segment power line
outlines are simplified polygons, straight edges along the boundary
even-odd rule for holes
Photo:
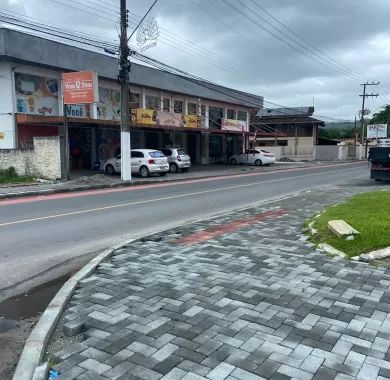
[[[349,72],[354,73],[360,78],[364,78],[364,76],[357,72],[355,72],[348,67],[341,63],[340,63],[336,60],[320,50],[313,44],[307,40],[302,37],[293,30],[286,25],[268,11],[254,0],[250,0],[256,7],[260,9],[265,13],[272,19],[300,40],[304,42],[306,44],[311,48],[327,58],[336,64]]]
[[[352,75],[343,71],[334,67],[329,64],[318,59],[312,56],[306,51],[298,48],[289,42],[285,40],[267,28],[259,22],[250,17],[246,14],[240,9],[236,7],[231,4],[226,0],[221,0],[231,8],[242,15],[263,30],[284,44],[285,44],[291,48],[304,56],[321,64],[322,65],[327,67],[334,71],[335,71],[342,75],[350,77]],[[257,15],[257,18],[264,20],[259,14],[247,6],[240,0],[236,0],[242,7],[248,10],[253,14]]]
[[[136,27],[135,27],[133,31],[128,38],[127,42],[128,41],[129,41],[134,34],[142,23],[153,8],[157,2],[159,0],[154,0],[154,1],[145,14],[140,20]]]
[[[264,103],[266,103],[274,105],[287,109],[289,109],[290,108],[286,107],[280,105],[276,103],[273,103],[268,101],[264,101]],[[56,34],[51,33],[53,34],[51,35],[69,40],[70,38],[67,36],[63,36]],[[98,41],[99,45],[92,45],[99,48],[103,48],[104,44],[104,42],[99,42]],[[204,79],[199,77],[198,76],[198,80],[200,80],[204,81]],[[43,31],[38,29],[39,32],[45,32],[46,34],[46,31]],[[80,41],[79,39],[75,41],[80,43]],[[285,114],[290,115],[290,113],[287,113]],[[112,48],[112,45],[110,45],[110,48]],[[231,94],[228,94],[228,96],[231,96]],[[240,99],[241,101],[244,99]],[[215,90],[215,88],[212,89]],[[296,111],[295,108],[294,111]],[[83,41],[82,43],[84,43]],[[257,104],[256,106],[258,106]],[[326,118],[328,118],[327,116]]]

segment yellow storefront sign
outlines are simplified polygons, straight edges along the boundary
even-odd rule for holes
[[[136,123],[138,124],[151,125],[155,125],[156,121],[156,116],[157,112],[155,110],[147,109],[142,109],[138,108],[137,110],[136,108]]]
[[[185,125],[185,127],[192,128],[199,128],[200,126],[200,121],[198,117],[199,116],[193,115],[184,115]]]

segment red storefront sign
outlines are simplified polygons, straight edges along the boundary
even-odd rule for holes
[[[84,72],[79,72],[63,73],[63,88],[64,104],[82,104],[93,103],[98,102],[98,85],[97,74],[92,71],[82,71]]]

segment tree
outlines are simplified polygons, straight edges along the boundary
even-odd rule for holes
[[[370,123],[373,124],[389,124],[390,122],[390,105],[386,105],[381,111],[374,114],[372,119]]]

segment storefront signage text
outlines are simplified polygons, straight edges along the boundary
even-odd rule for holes
[[[82,71],[84,72],[79,72],[63,73],[63,88],[64,104],[82,104],[93,103],[98,102],[97,74],[92,71]]]
[[[247,122],[242,120],[228,119],[222,119],[221,126],[221,130],[238,131],[240,132],[249,130],[248,129],[247,124]]]
[[[370,124],[372,125],[367,125],[367,137],[368,139],[373,138],[371,139],[380,138],[386,138],[387,136],[387,124]]]

